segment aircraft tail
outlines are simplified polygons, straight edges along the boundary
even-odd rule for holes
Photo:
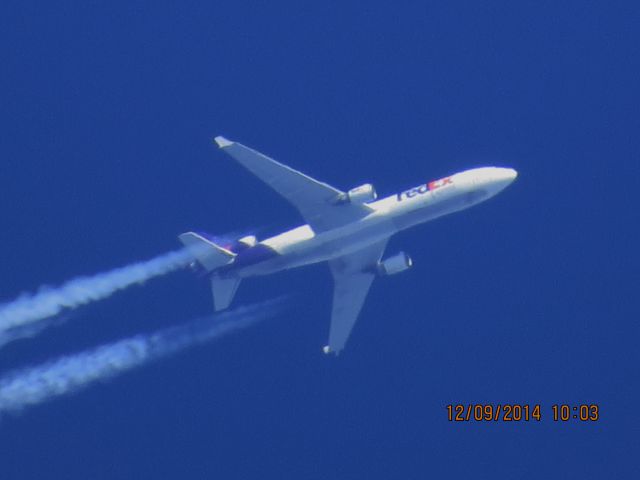
[[[180,240],[206,270],[207,272],[211,272],[217,269],[233,262],[236,254],[229,250],[216,244],[203,236],[193,232],[187,232],[179,236]],[[223,277],[214,273],[211,277],[211,282],[215,311],[219,311],[228,308],[234,297],[240,282],[240,278],[228,277]]]
[[[200,235],[193,232],[188,232],[179,235],[179,239],[205,269],[209,272],[233,262],[236,254],[216,244]]]

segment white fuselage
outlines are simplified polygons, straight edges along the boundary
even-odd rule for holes
[[[283,270],[330,260],[362,249],[368,246],[382,241],[402,230],[475,205],[497,194],[507,186],[516,178],[517,174],[513,169],[493,167],[484,167],[464,171],[367,204],[372,210],[371,214],[355,222],[327,231],[316,234],[309,225],[301,226],[264,240],[258,244],[268,248],[278,254],[259,262],[235,269],[232,276],[245,277],[268,274]]]

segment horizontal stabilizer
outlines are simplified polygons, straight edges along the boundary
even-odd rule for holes
[[[193,232],[188,232],[180,235],[179,239],[197,260],[208,272],[231,263],[234,259],[236,254],[224,248],[219,246],[203,237]]]
[[[217,275],[213,275],[211,278],[212,291],[214,300],[214,308],[216,312],[228,308],[232,301],[236,292],[240,282],[240,278],[223,278]]]

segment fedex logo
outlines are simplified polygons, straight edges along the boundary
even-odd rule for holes
[[[427,184],[428,190],[430,191],[441,187],[453,183],[451,177],[445,177],[445,178],[438,180],[432,181]]]
[[[436,189],[453,183],[451,177],[446,177],[439,180],[432,181],[409,190],[407,190],[397,194],[397,200],[400,201],[404,198],[408,199],[416,196],[424,194],[428,192]]]

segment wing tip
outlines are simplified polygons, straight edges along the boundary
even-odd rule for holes
[[[214,139],[215,143],[217,144],[219,148],[224,148],[232,145],[234,143],[222,136],[216,136]]]
[[[331,354],[337,357],[340,354],[341,350],[342,349],[335,350],[329,345],[325,345],[322,349],[323,353],[326,355],[331,355]]]

